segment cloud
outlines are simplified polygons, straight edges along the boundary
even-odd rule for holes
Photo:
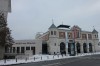
[[[68,24],[72,26],[73,25],[78,25],[83,29],[88,30],[90,30],[93,29],[89,27],[96,26],[97,30],[99,30],[100,21],[99,16],[100,18],[100,0],[12,0],[12,13],[9,14],[8,20],[8,24],[12,31],[12,33],[15,39],[21,39],[26,38],[26,39],[30,38],[34,38],[32,37],[35,36],[36,32],[42,32],[40,31],[44,32],[48,30],[48,27],[52,24],[52,20],[53,18],[56,25],[62,24],[62,20],[64,24]]]

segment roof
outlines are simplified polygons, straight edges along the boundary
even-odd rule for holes
[[[57,28],[53,23],[49,28],[49,29],[53,28]]]
[[[71,26],[67,25],[60,25],[56,28],[69,28]]]
[[[93,33],[98,33],[98,31],[94,29],[92,32]]]

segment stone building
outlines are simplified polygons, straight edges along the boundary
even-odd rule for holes
[[[6,52],[7,54],[6,53],[8,59],[9,58],[21,58],[19,59],[23,58],[27,58],[25,57],[29,58],[27,57],[34,55],[43,53],[42,52],[42,41],[40,40],[14,40],[14,43],[11,48],[8,48]]]
[[[46,33],[40,34],[39,32],[36,36],[36,39],[41,39],[42,41],[42,53],[45,54],[63,54],[70,53],[71,51],[71,43],[73,43],[74,41],[75,45],[75,52],[78,53],[85,53],[94,52],[98,52],[100,51],[100,47],[98,46],[99,40],[98,33],[95,29],[92,31],[85,31],[81,29],[81,28],[77,26],[72,26],[74,27],[68,28],[71,26],[65,25],[60,25],[57,27],[53,24],[52,24]]]
[[[35,40],[15,40],[15,42],[9,50],[8,48],[8,54],[7,54],[9,58],[12,54],[13,57],[20,58],[27,58],[25,57],[37,54],[70,54],[72,51],[73,46],[72,43],[74,43],[74,47],[75,47],[73,51],[75,51],[76,54],[81,53],[85,53],[100,52],[100,48],[99,44],[100,46],[99,40],[98,33],[95,29],[92,31],[86,31],[82,30],[79,26],[74,26],[70,28],[70,26],[68,25],[60,25],[56,27],[53,23],[49,28],[47,32],[40,34],[42,33],[37,33],[36,38],[35,36]]]

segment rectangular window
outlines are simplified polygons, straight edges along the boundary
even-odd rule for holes
[[[56,42],[54,45],[56,46]]]
[[[51,35],[53,35],[53,31],[51,31]]]
[[[54,35],[56,35],[56,31],[54,31]]]
[[[87,39],[87,38],[86,34],[82,34],[82,39]]]
[[[59,38],[65,38],[65,32],[59,32]]]
[[[79,38],[80,37],[79,33],[80,34],[78,30],[76,33],[76,35],[77,33],[76,38]]]
[[[15,51],[15,47],[13,47],[13,53],[15,53],[16,49]]]
[[[17,47],[17,53],[20,53],[20,47]]]
[[[21,53],[25,53],[25,47],[21,47]]]
[[[26,50],[30,50],[30,47],[26,47]]]
[[[68,33],[68,39],[72,39],[72,33]]]
[[[88,39],[92,39],[92,35],[90,34],[88,34]]]
[[[35,47],[31,47],[32,52],[33,50],[33,55],[35,55]]]

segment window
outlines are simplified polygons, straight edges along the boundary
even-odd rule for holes
[[[56,35],[56,31],[54,31],[54,35]]]
[[[17,47],[17,53],[20,53],[20,47]]]
[[[13,53],[15,53],[15,47],[13,47]]]
[[[98,39],[98,34],[97,37]]]
[[[96,34],[95,37],[96,39]]]
[[[70,31],[68,34],[68,39],[72,39],[72,33]]]
[[[99,41],[98,46],[100,46],[100,42]]]
[[[59,38],[65,38],[65,32],[59,32]]]
[[[88,34],[88,39],[92,39],[92,35],[90,34]]]
[[[79,38],[80,36],[80,35],[79,31],[76,31],[76,38]]]
[[[51,31],[51,35],[53,35],[53,31]]]
[[[25,48],[23,47],[21,47],[21,53],[24,53],[25,52]]]
[[[32,52],[33,50],[33,55],[35,55],[35,47],[31,47]]]
[[[30,47],[26,47],[26,50],[30,50]]]
[[[82,34],[82,39],[87,39],[87,38],[86,34]]]
[[[54,53],[55,55],[55,52]]]
[[[71,37],[69,33],[68,37],[70,38]]]
[[[54,45],[56,46],[56,42]]]

